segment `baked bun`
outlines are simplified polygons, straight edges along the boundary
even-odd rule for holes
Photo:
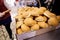
[[[47,28],[48,26],[48,24],[44,22],[38,22],[39,26],[43,28]]]
[[[23,24],[22,23],[21,28],[23,32],[27,32],[31,30],[30,29],[27,25]]]
[[[26,18],[24,21],[24,23],[28,26],[32,26],[37,23],[36,22],[36,21],[31,18]]]
[[[45,22],[47,21],[47,18],[44,16],[39,16],[35,18],[36,21]]]
[[[60,16],[57,16],[58,21],[60,22]]]
[[[44,12],[44,15],[48,17],[48,18],[55,17],[57,16],[55,14],[50,12],[50,10],[49,12],[48,10]]]
[[[39,30],[39,28],[40,28],[38,24],[36,24],[32,26],[31,29],[32,30]]]
[[[48,21],[48,24],[52,26],[57,26],[59,22],[58,22],[57,18],[52,17],[52,19],[51,17]]]
[[[18,30],[17,28],[17,34],[22,34],[23,32],[20,27]]]
[[[16,28],[19,28],[23,23],[23,21],[18,21],[16,24]]]

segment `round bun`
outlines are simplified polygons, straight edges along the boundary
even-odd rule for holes
[[[57,16],[58,21],[60,22],[60,16]]]
[[[36,21],[45,22],[47,21],[47,18],[44,16],[39,16],[35,18]]]
[[[36,24],[32,26],[31,29],[32,30],[39,30],[39,28],[40,28],[38,24]]]
[[[17,34],[22,34],[24,32],[20,29],[21,28],[17,29]]]
[[[39,26],[43,28],[47,28],[48,26],[48,24],[44,22],[38,22]]]
[[[27,32],[31,30],[30,29],[27,25],[23,24],[22,23],[21,28],[23,32]]]
[[[50,10],[49,12],[48,10],[44,12],[44,15],[48,17],[48,18],[55,17],[57,16],[55,14],[50,12]]]
[[[32,26],[37,23],[36,22],[36,21],[31,18],[26,18],[24,21],[24,23],[28,26]]]
[[[51,17],[48,21],[48,24],[52,26],[57,26],[59,22],[58,21],[57,19],[52,17],[52,19]]]

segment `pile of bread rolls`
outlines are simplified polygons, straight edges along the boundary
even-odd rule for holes
[[[25,32],[34,31],[41,29],[50,27],[51,26],[55,27],[59,24],[60,20],[60,16],[57,16],[53,13],[48,10],[44,7],[36,8],[38,7],[21,7],[23,8],[19,8],[18,11],[18,15],[15,17],[16,21],[16,26],[17,34],[21,34]]]

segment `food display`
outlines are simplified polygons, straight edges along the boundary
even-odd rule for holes
[[[41,29],[47,28],[51,26],[55,27],[59,24],[60,20],[60,16],[57,16],[53,13],[48,10],[44,7],[36,8],[38,7],[21,7],[23,8],[19,8],[18,11],[18,15],[16,17],[15,15],[16,23],[17,34],[21,34],[25,32],[34,31]]]

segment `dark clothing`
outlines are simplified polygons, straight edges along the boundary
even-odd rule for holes
[[[10,28],[10,23],[6,24],[4,24],[4,25],[6,29],[7,31],[8,29],[8,32],[11,39],[12,37],[12,32]]]
[[[5,14],[3,17],[0,17],[0,25],[4,25],[6,29],[9,34],[10,38],[12,38],[12,32],[10,28],[11,18],[10,13]],[[4,11],[8,10],[5,6],[3,0],[0,0],[0,12],[4,12]]]
[[[4,25],[8,33],[10,38],[12,38],[12,32],[10,28],[10,23],[4,24],[3,22],[3,25]],[[1,26],[2,24],[2,23],[0,23]],[[4,21],[0,21],[2,22]]]
[[[2,24],[7,24],[11,22],[11,17],[9,17],[5,20],[1,20],[0,22],[0,26],[1,24],[4,25]]]
[[[8,10],[5,6],[3,2],[1,5],[0,3],[0,12],[4,12],[4,11]],[[3,20],[5,20],[10,17],[10,13],[6,13],[3,17],[0,17],[0,21]],[[11,20],[11,19],[10,18],[10,20]]]

